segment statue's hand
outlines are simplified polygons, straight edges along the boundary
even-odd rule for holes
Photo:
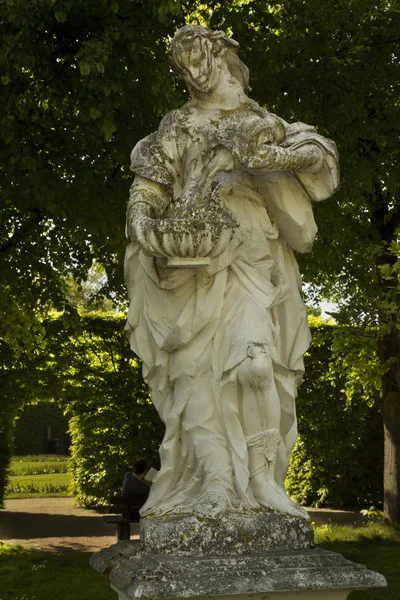
[[[154,219],[144,215],[137,215],[132,224],[132,235],[131,233],[132,240],[137,242],[146,253],[152,254],[154,249],[148,239],[150,231],[153,229],[154,223]]]
[[[246,153],[242,153],[239,159],[241,164],[247,169],[255,169],[274,170],[279,162],[279,157],[281,149],[280,147],[270,144],[266,144],[256,148],[252,147],[249,145]]]
[[[137,211],[135,215],[131,220],[129,230],[130,238],[138,243],[145,254],[152,256],[159,257],[166,256],[166,255],[158,241],[155,231],[156,220],[152,218],[140,211]]]
[[[235,160],[233,156],[231,151],[227,148],[222,146],[218,146],[215,150],[214,156],[210,162],[208,166],[208,170],[210,174],[211,181],[217,173],[222,171],[229,172],[233,170],[235,166]]]

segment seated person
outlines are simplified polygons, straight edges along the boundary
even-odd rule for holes
[[[125,474],[122,488],[121,496],[134,506],[130,508],[129,520],[132,522],[139,521],[139,510],[147,500],[150,490],[150,486],[144,481],[144,477],[149,467],[148,463],[145,459],[141,458],[136,460],[133,466],[133,472],[128,472]]]

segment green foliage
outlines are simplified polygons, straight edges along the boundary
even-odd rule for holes
[[[27,386],[29,386],[29,379],[24,379],[23,365],[22,361],[15,356],[10,347],[0,343],[0,388],[2,391],[2,399],[0,403],[0,508],[3,504],[4,495],[8,480],[8,468],[12,453],[12,438],[14,422],[18,407],[22,405],[27,396]]]
[[[9,475],[13,476],[18,475],[39,475],[59,473],[67,473],[69,456],[60,456],[54,457],[54,455],[47,455],[30,456],[13,456],[10,464]]]
[[[12,464],[14,468],[17,468],[20,463],[23,470],[23,463],[45,463],[50,462],[53,464],[60,464],[64,467],[65,464],[68,460],[68,456],[56,455],[39,455],[14,456],[12,460]]]
[[[90,506],[108,502],[109,498],[120,491],[124,474],[127,470],[131,470],[134,460],[140,457],[146,457],[154,467],[159,468],[158,449],[162,438],[163,426],[149,398],[149,392],[142,379],[140,361],[135,358],[121,334],[124,319],[114,319],[105,325],[100,320],[97,324],[102,328],[95,331],[97,325],[91,321],[89,332],[76,343],[85,345],[85,354],[80,354],[78,347],[73,367],[76,375],[78,368],[84,380],[84,386],[68,382],[63,401],[73,416],[70,422],[70,431],[72,439],[71,458],[74,491],[79,504]]]
[[[288,492],[298,503],[308,506],[346,508],[380,503],[382,498],[383,450],[383,439],[380,394],[374,384],[380,381],[373,369],[376,350],[359,332],[359,347],[353,347],[351,355],[341,345],[342,328],[321,323],[312,327],[313,342],[305,359],[306,373],[297,401],[299,436],[292,455],[287,480]],[[366,347],[369,353],[369,363],[364,363]]]
[[[314,124],[319,132],[337,142],[341,164],[341,187],[334,197],[313,206],[319,231],[313,251],[299,260],[304,279],[311,284],[307,293],[313,305],[321,297],[338,302],[338,322],[348,326],[349,344],[354,338],[354,327],[371,328],[378,341],[386,447],[385,460],[385,513],[392,523],[400,524],[400,390],[400,280],[399,275],[400,201],[400,166],[398,141],[400,133],[400,64],[398,57],[400,14],[397,0],[339,0],[328,2],[295,0],[271,2],[254,0],[230,5],[220,2],[207,3],[210,12],[202,11],[202,18],[214,28],[229,29],[241,45],[241,57],[250,69],[253,97],[287,120]]]
[[[0,508],[2,507],[6,488],[8,483],[8,466],[11,458],[12,450],[12,437],[13,415],[12,413],[6,414],[5,407],[0,409],[0,415],[1,419],[0,424]]]
[[[57,496],[71,496],[71,483],[69,474],[65,473],[57,473],[55,474],[22,475],[10,476],[6,492],[6,498],[52,497]]]
[[[8,0],[0,5],[0,30],[2,41],[0,55],[1,83],[0,87],[1,117],[1,181],[0,262],[3,286],[0,302],[0,336],[16,350],[34,350],[46,334],[41,325],[42,318],[54,306],[62,310],[68,303],[63,293],[63,277],[69,271],[79,278],[85,276],[96,256],[107,271],[109,289],[122,294],[123,226],[126,194],[131,178],[128,168],[130,150],[135,142],[157,127],[158,122],[174,101],[166,49],[168,35],[183,22],[179,3],[164,0],[104,2]]]
[[[374,506],[370,506],[368,509],[364,509],[360,511],[362,515],[367,517],[370,522],[377,522],[384,523],[384,512],[378,509]]]
[[[141,455],[148,458],[154,466],[158,466],[158,448],[162,439],[163,426],[149,399],[148,390],[142,380],[140,363],[131,351],[123,335],[124,317],[113,315],[99,317],[91,312],[91,316],[83,317],[76,316],[68,322],[69,328],[65,328],[65,315],[45,321],[48,334],[42,348],[34,354],[10,355],[8,364],[3,369],[7,373],[18,373],[17,383],[28,390],[24,402],[31,403],[40,398],[53,398],[56,405],[42,405],[46,408],[58,405],[69,415],[72,441],[70,466],[73,478],[73,490],[80,504],[96,504],[106,500],[121,488],[124,473],[131,468],[134,460]],[[11,403],[17,404],[17,396],[20,392],[19,385],[14,385],[9,391]],[[27,406],[28,414],[35,410],[36,406]],[[39,425],[39,440],[42,429]]]
[[[0,543],[0,562],[2,574],[2,589],[1,596],[2,600],[48,600],[50,593],[55,594],[64,600],[88,600],[92,598],[98,600],[114,600],[116,594],[110,588],[108,577],[100,574],[89,565],[90,554],[85,552],[72,552],[60,554],[39,552],[20,546]]]
[[[319,132],[335,140],[338,146],[341,165],[341,188],[334,197],[314,206],[319,233],[313,252],[302,258],[302,271],[312,286],[308,294],[323,294],[334,299],[347,309],[345,316],[349,322],[362,321],[393,329],[393,307],[397,310],[395,322],[399,323],[398,241],[400,220],[400,167],[398,142],[400,117],[399,87],[400,65],[396,57],[400,16],[394,1],[376,2],[372,0],[341,0],[321,3],[317,0],[266,3],[254,0],[227,9],[224,3],[212,2],[207,20],[211,26],[230,30],[241,46],[241,57],[250,68],[252,95],[271,110],[290,121],[297,120],[316,125]],[[382,275],[393,274],[394,267],[397,278],[392,277],[392,286],[382,286]]]
[[[362,323],[379,341],[379,362],[374,353],[373,368],[382,381],[384,407],[388,398],[399,405],[398,381],[400,367],[399,282],[400,163],[398,138],[400,122],[398,40],[400,14],[393,0],[339,0],[328,2],[295,0],[274,2],[259,0],[202,3],[191,0],[120,0],[116,1],[6,0],[0,6],[0,98],[1,106],[0,183],[1,206],[0,231],[0,268],[3,286],[0,301],[0,383],[4,394],[0,410],[0,497],[10,453],[11,429],[17,409],[30,400],[60,398],[64,395],[64,378],[56,375],[51,363],[61,366],[54,347],[51,360],[46,359],[53,335],[70,348],[64,359],[70,361],[73,343],[66,340],[77,320],[74,284],[81,285],[95,259],[104,267],[107,277],[101,293],[109,302],[126,297],[121,278],[124,247],[123,228],[125,200],[131,179],[128,168],[130,150],[138,140],[157,128],[161,116],[182,103],[184,93],[172,80],[166,54],[168,37],[187,20],[227,30],[241,43],[241,57],[251,70],[252,97],[284,118],[315,124],[320,132],[337,141],[341,158],[342,186],[334,198],[314,206],[320,233],[312,253],[300,259],[312,302],[319,295],[339,301],[340,322],[346,325],[350,349]],[[356,400],[363,378],[345,377],[346,397],[351,404],[351,388]],[[50,310],[64,311],[64,332],[46,323]],[[76,427],[85,431],[84,417],[77,411]],[[71,390],[86,386],[73,384],[73,373],[69,372]]]
[[[71,496],[71,477],[68,471],[68,465],[69,457],[65,456],[43,455],[37,456],[13,457],[9,471],[9,481],[6,492],[6,498],[23,498],[40,497]]]
[[[63,285],[63,292],[68,303],[82,315],[87,315],[94,312],[107,313],[114,311],[114,303],[107,295],[107,275],[103,266],[96,261],[93,261],[86,278],[78,283],[74,278],[71,272],[64,278]]]
[[[20,409],[25,405],[31,404],[39,400],[48,401],[53,399],[54,387],[49,380],[42,382],[40,376],[40,366],[44,359],[43,355],[40,359],[42,347],[40,345],[33,353],[18,353],[5,341],[0,340],[0,388],[2,392],[2,397],[0,405],[0,505],[2,504],[7,483],[7,473],[13,450],[13,436],[15,419]]]
[[[52,334],[52,342],[42,368],[43,381],[53,382],[55,393],[61,404],[71,417],[70,432],[72,440],[70,466],[73,479],[73,488],[78,504],[93,505],[106,501],[121,488],[124,473],[131,468],[134,460],[141,455],[148,458],[154,466],[158,466],[158,448],[161,441],[163,426],[150,401],[148,390],[143,382],[140,363],[131,351],[123,335],[124,317],[112,316],[102,318],[91,316],[76,322],[74,328],[65,332],[61,318],[47,325]]]

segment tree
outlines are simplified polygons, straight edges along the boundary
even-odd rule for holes
[[[0,227],[0,260],[4,291],[0,300],[0,334],[7,344],[21,353],[35,349],[47,335],[42,322],[51,306],[65,311],[66,324],[73,315],[63,290],[66,272],[72,271],[75,278],[85,277],[94,257],[106,268],[108,294],[122,298],[123,222],[129,177],[127,156],[136,141],[157,128],[161,116],[184,101],[184,90],[174,85],[166,56],[167,38],[186,20],[229,30],[241,45],[241,57],[250,68],[253,98],[289,121],[299,120],[316,125],[321,133],[338,142],[342,168],[342,187],[335,197],[314,207],[320,232],[312,254],[301,261],[305,279],[312,284],[310,298],[327,297],[340,302],[339,319],[353,336],[355,322],[378,344],[381,363],[383,409],[385,428],[385,511],[391,523],[400,523],[400,449],[399,230],[399,64],[398,57],[400,18],[394,0],[280,0],[209,1],[206,5],[192,0],[121,0],[117,1],[39,0],[6,0],[0,7],[1,127],[1,171],[2,221]]]
[[[30,349],[44,333],[39,322],[50,306],[63,310],[66,304],[62,289],[63,275],[70,270],[77,277],[85,277],[94,257],[99,257],[107,272],[109,289],[122,294],[123,225],[127,191],[131,177],[127,171],[129,155],[132,145],[154,128],[165,111],[170,107],[172,92],[166,50],[166,39],[173,23],[161,23],[159,11],[168,7],[168,2],[152,1],[94,2],[40,0],[36,2],[7,0],[0,6],[0,28],[3,43],[0,52],[1,77],[0,96],[3,109],[1,117],[1,176],[2,218],[0,236],[0,253],[4,292],[0,301],[1,336],[15,348]],[[183,23],[181,15],[172,28]]]
[[[173,94],[166,52],[167,35],[184,22],[177,3],[160,0],[123,0],[119,2],[67,0],[7,0],[0,5],[0,99],[2,110],[0,117],[0,185],[1,207],[0,232],[0,269],[2,284],[0,299],[0,338],[4,344],[5,360],[1,367],[5,379],[13,376],[8,360],[10,353],[19,355],[23,365],[28,353],[32,357],[47,350],[45,320],[53,309],[63,312],[66,331],[79,316],[68,292],[69,273],[77,283],[85,278],[96,257],[106,271],[107,278],[103,290],[114,302],[125,297],[122,278],[124,245],[123,226],[127,192],[131,178],[128,172],[129,153],[135,142],[154,128],[164,113],[171,108]],[[0,457],[0,503],[5,472],[9,459],[13,418],[24,399],[24,386],[21,382],[21,393],[3,402],[0,417],[0,432],[4,445]]]

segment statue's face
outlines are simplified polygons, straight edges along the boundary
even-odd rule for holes
[[[180,62],[184,79],[192,89],[196,90],[202,93],[207,93],[212,91],[215,87],[219,78],[219,70],[216,59],[212,52],[212,44],[207,38],[196,37],[190,47],[181,55]]]

